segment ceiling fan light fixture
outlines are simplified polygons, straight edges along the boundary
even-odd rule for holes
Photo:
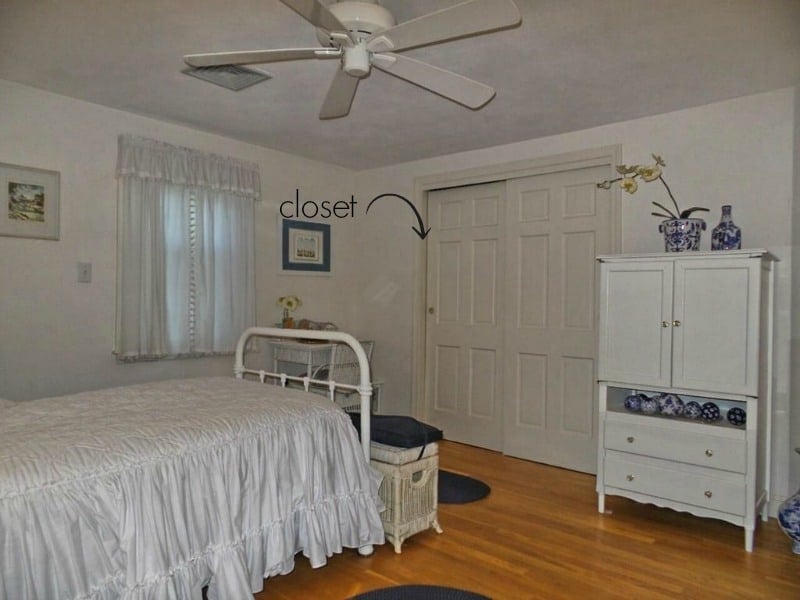
[[[343,68],[346,73],[354,77],[365,77],[370,71],[370,57],[369,53],[366,49],[364,42],[361,42],[355,46],[343,49]]]

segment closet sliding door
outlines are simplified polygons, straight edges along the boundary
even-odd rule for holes
[[[608,167],[592,167],[509,180],[507,195],[504,338],[504,452],[511,455],[584,472],[594,472],[596,468],[596,405],[595,398],[598,271],[595,256],[611,250],[611,212],[607,194],[597,189],[595,184],[606,176]]]
[[[606,166],[568,169],[499,182],[431,191],[428,195],[428,219],[432,228],[428,239],[426,349],[426,412],[428,420],[443,429],[447,439],[502,451],[510,455],[586,472],[596,469],[596,417],[595,413],[597,254],[612,252],[612,212],[610,194],[594,185],[609,176]]]
[[[430,421],[444,428],[448,439],[495,450],[502,450],[502,393],[503,359],[502,355],[504,283],[504,241],[505,181],[433,191],[429,194],[429,221],[427,283],[426,396],[428,400],[427,414]]]

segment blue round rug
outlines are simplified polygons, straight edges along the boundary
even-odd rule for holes
[[[363,593],[352,598],[349,600],[491,600],[489,597],[467,591],[444,587],[425,585],[405,585],[388,588],[384,588]]]
[[[487,484],[474,478],[440,469],[438,475],[438,502],[442,504],[459,504],[471,502],[484,498],[490,493],[491,489]]]

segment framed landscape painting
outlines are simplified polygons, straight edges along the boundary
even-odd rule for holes
[[[55,240],[59,239],[60,202],[59,193],[59,172],[0,163],[0,192],[2,199],[0,206],[0,235],[7,236],[36,238]]]
[[[284,219],[282,223],[282,270],[287,271],[302,271],[322,273],[330,273],[331,268],[330,231],[330,224],[307,222]]]

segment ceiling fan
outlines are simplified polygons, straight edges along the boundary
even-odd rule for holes
[[[317,37],[323,47],[204,53],[185,55],[184,61],[194,69],[306,59],[340,59],[341,63],[330,86],[319,114],[320,119],[338,118],[348,115],[360,79],[366,77],[373,66],[385,72],[410,82],[472,109],[480,108],[494,97],[495,91],[489,86],[457,74],[394,52],[498,29],[519,23],[520,15],[513,0],[468,0],[447,8],[398,24],[388,10],[372,1],[343,0],[326,6],[318,0],[280,0],[317,28]]]

